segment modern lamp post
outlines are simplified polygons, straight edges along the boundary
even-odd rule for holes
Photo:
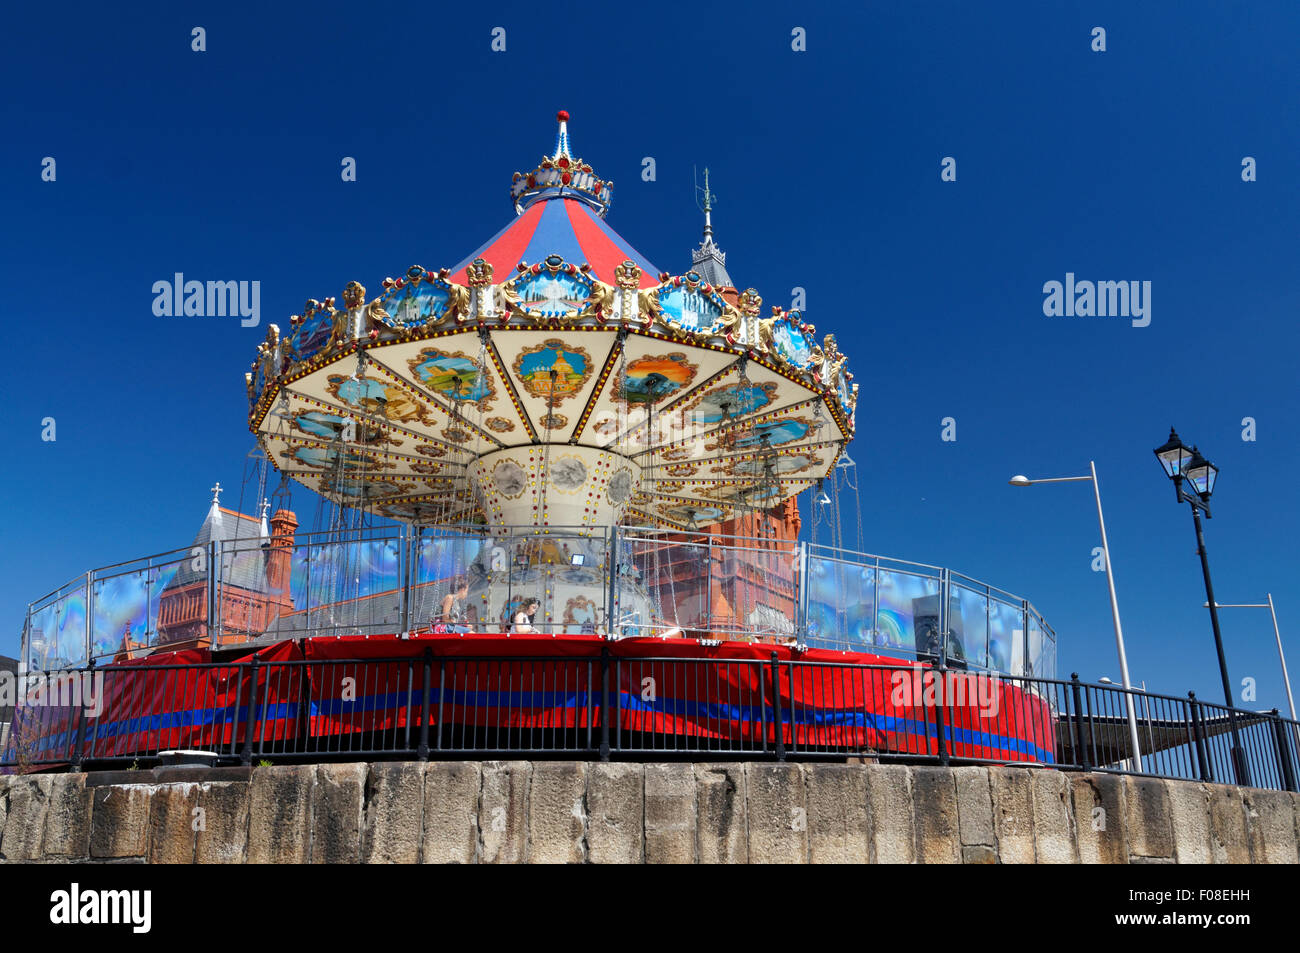
[[[1191,507],[1215,641],[1232,739],[1233,763],[1237,784],[1249,786],[1250,778],[1239,736],[1233,692],[1227,668],[1217,610],[1218,606],[1214,597],[1200,514],[1204,510],[1207,519],[1211,517],[1208,501],[1214,490],[1218,472],[1217,468],[1202,456],[1197,448],[1187,448],[1172,428],[1167,442],[1153,451],[1175,487],[1177,502],[1187,502]]]
[[[1289,707],[1290,717],[1293,722],[1297,721],[1295,705],[1277,620],[1276,613],[1271,594],[1267,593],[1267,603],[1247,604],[1218,604],[1217,608],[1266,608],[1270,610],[1275,636]],[[1296,741],[1300,742],[1300,730],[1298,732]],[[1209,604],[1205,603],[1207,609]]]
[[[1099,489],[1094,462],[1090,460],[1090,476],[1037,479],[1032,480],[1022,475],[1015,476],[1008,482],[1014,486],[1028,486],[1040,483],[1091,481],[1094,489],[1100,528],[1102,545],[1121,674],[1125,697],[1130,738],[1133,755],[1133,764],[1137,772],[1142,772],[1142,760],[1132,686],[1130,679],[1113,575]]]

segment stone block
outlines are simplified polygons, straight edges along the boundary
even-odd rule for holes
[[[749,762],[745,766],[745,811],[748,830],[749,860],[753,863],[806,863],[808,850],[807,811],[802,766],[797,764],[770,764]]]
[[[479,810],[481,782],[481,767],[479,762],[429,762],[425,772],[421,861],[425,863],[473,863],[477,860],[479,844]]]
[[[1241,790],[1235,787],[1208,783],[1205,787],[1208,800],[1211,851],[1211,861],[1215,863],[1248,863],[1252,862],[1247,811]],[[1294,863],[1296,859],[1294,849],[1289,862]]]
[[[705,763],[694,765],[696,792],[698,853],[698,863],[746,863],[750,854],[746,826],[745,766],[738,763]]]
[[[580,762],[538,762],[533,765],[531,785],[529,791],[528,827],[529,835],[528,861],[532,863],[584,863],[586,859],[586,765]]]
[[[916,841],[912,795],[912,769],[906,765],[884,764],[866,766],[867,776],[868,808],[871,831],[871,860],[875,863],[914,863],[916,858]]]
[[[368,863],[391,863],[414,864],[420,861],[424,804],[424,784],[426,765],[421,762],[381,762],[370,765],[367,786],[367,794],[362,843],[362,861]]]
[[[84,773],[53,775],[45,823],[43,857],[50,858],[86,859],[89,855],[93,789],[86,788]]]
[[[1129,860],[1127,836],[1125,793],[1122,778],[1110,773],[1069,774],[1074,809],[1075,827],[1080,862],[1087,864],[1127,864]]]
[[[1132,863],[1138,858],[1173,858],[1175,854],[1172,823],[1172,808],[1166,782],[1159,779],[1135,777],[1125,777],[1126,805],[1126,824]]]
[[[119,859],[145,856],[148,846],[150,811],[150,788],[142,785],[113,785],[93,788],[90,852],[92,858]]]
[[[197,863],[222,864],[243,864],[247,853],[250,798],[250,783],[241,781],[205,785],[200,791],[198,805],[202,810],[200,827],[195,833],[195,847],[194,858]]]
[[[1063,772],[1051,770],[1039,770],[1031,772],[1034,819],[1035,854],[1037,864],[1078,863],[1080,858],[1077,847],[1070,782]]]
[[[946,767],[919,766],[912,768],[912,781],[916,842],[916,855],[918,862],[929,864],[962,862],[956,785],[952,770]]]
[[[195,858],[196,820],[195,808],[199,806],[199,784],[164,784],[153,788],[149,798],[149,839],[147,857],[150,864],[192,864]]]
[[[258,767],[252,774],[250,785],[249,824],[247,858],[249,863],[307,863],[312,857],[312,801],[317,769],[311,765]]]
[[[315,782],[312,794],[311,848],[310,857],[312,863],[356,863],[360,860],[361,833],[368,765],[361,763],[317,764]]]
[[[692,764],[669,764],[646,764],[644,768],[645,800],[645,858],[647,863],[694,863],[696,858],[696,790]]]
[[[639,764],[598,762],[587,765],[588,860],[593,863],[635,864],[644,861],[644,801],[643,766]]]
[[[526,860],[528,823],[528,791],[532,765],[528,762],[487,762],[482,765],[482,778],[478,816],[480,841],[479,858],[483,863],[519,863]]]
[[[993,767],[989,769],[990,786],[1000,862],[1004,864],[1034,864],[1036,859],[1033,818],[1033,786],[1031,770],[1020,768]]]
[[[965,846],[996,846],[989,777],[987,767],[958,767],[953,770],[956,785],[960,841]]]
[[[1294,796],[1286,792],[1247,789],[1243,792],[1248,824],[1250,853],[1253,863],[1280,864],[1297,864],[1296,803]]]
[[[815,765],[805,766],[809,855],[810,863],[868,863],[871,856],[871,828],[868,804],[867,780],[869,769],[861,765]]]
[[[998,864],[998,856],[995,848],[982,845],[962,846],[962,863],[967,864]]]
[[[7,792],[9,805],[3,836],[0,842],[0,858],[9,861],[34,861],[42,858],[44,828],[53,782],[53,775],[27,775],[12,778]]]

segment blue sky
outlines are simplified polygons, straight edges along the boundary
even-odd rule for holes
[[[1294,52],[1300,14],[1294,3],[658,4],[642,9],[493,2],[468,5],[31,5],[7,11],[0,108],[0,236],[9,341],[5,391],[9,464],[0,472],[5,514],[0,561],[0,652],[15,654],[26,603],[88,568],[186,544],[202,519],[214,480],[237,489],[250,442],[242,377],[266,328],[357,278],[372,290],[413,263],[450,267],[510,220],[509,177],[551,149],[556,109],[569,109],[574,150],[617,184],[609,224],[659,267],[680,274],[700,237],[691,166],[711,167],[716,231],[734,280],[780,303],[799,285],[819,331],[835,331],[861,386],[856,442],[866,550],[954,568],[1030,598],[1059,632],[1059,672],[1118,678],[1104,576],[1090,569],[1098,528],[1086,483],[1012,489],[1008,477],[1079,475],[1097,461],[1133,677],[1153,689],[1222,701],[1192,528],[1150,453],[1174,425],[1223,469],[1207,539],[1220,602],[1256,602],[1272,591],[1299,667],[1297,358],[1300,78]],[[155,318],[151,285],[179,271],[196,278],[261,280],[262,327],[244,329],[235,318]],[[1070,272],[1082,279],[1152,281],[1152,322],[1043,316],[1043,284]],[[1223,614],[1231,674],[1259,680],[1258,707],[1285,706],[1267,611]],[[357,158],[358,181],[340,182],[341,157]],[[207,52],[190,51],[191,27],[207,29]],[[1259,181],[1241,181],[1242,157],[1256,157]],[[489,50],[493,27],[507,28],[507,52]],[[956,158],[957,182],[940,182],[941,159]],[[57,159],[57,182],[41,182],[42,157]],[[792,28],[807,29],[807,52],[791,51]],[[57,442],[40,441],[45,416],[57,419]],[[940,440],[943,417],[957,419],[957,441]],[[1106,52],[1090,50],[1093,27],[1106,28]],[[644,156],[656,158],[657,181],[640,180]],[[1256,418],[1258,440],[1242,441],[1242,418]]]

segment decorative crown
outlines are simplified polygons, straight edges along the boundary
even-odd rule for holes
[[[517,214],[521,214],[536,201],[563,196],[580,200],[594,209],[601,218],[605,216],[612,200],[612,183],[598,178],[591,167],[571,154],[567,128],[568,112],[561,109],[556,116],[559,126],[554,154],[543,158],[538,167],[530,173],[514,173],[511,191]]]

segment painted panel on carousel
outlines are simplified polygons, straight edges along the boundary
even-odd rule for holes
[[[333,480],[328,477],[321,477],[318,490],[322,495],[337,494],[355,502],[363,497],[370,499],[378,499],[401,496],[408,493],[409,489],[397,483],[386,480],[359,480],[355,479]]]
[[[523,468],[513,461],[507,459],[497,462],[492,471],[492,481],[495,488],[504,498],[513,499],[520,497],[527,488],[528,478]]]
[[[663,506],[659,507],[660,512],[668,519],[679,524],[687,524],[700,525],[718,522],[724,518],[725,510],[721,507],[703,504],[697,505]]]
[[[533,265],[510,282],[518,301],[518,306],[531,315],[542,318],[558,318],[574,316],[582,310],[591,294],[593,283],[592,279],[571,264],[566,264],[560,256],[551,255],[543,263]]]
[[[580,458],[574,455],[553,456],[550,462],[550,477],[552,485],[557,490],[568,493],[576,493],[582,490],[587,480],[587,467]]]
[[[354,409],[384,417],[390,421],[402,423],[417,422],[431,427],[436,423],[428,408],[420,404],[401,387],[370,378],[346,377],[342,375],[330,375],[327,379],[327,391],[341,402]]]
[[[762,477],[770,463],[772,472],[779,475],[804,472],[812,467],[822,465],[823,461],[814,455],[805,453],[794,453],[769,456],[761,455],[748,459],[736,460],[722,466],[719,471],[730,475],[748,477]]]
[[[476,402],[495,396],[495,389],[489,375],[482,372],[476,360],[459,351],[445,351],[432,347],[426,347],[421,350],[417,356],[408,362],[412,377],[429,389],[452,400]]]
[[[629,362],[626,368],[626,381],[621,395],[616,395],[615,399],[630,405],[656,404],[689,386],[698,373],[698,366],[688,361],[684,353],[675,352],[664,355],[648,355]]]
[[[364,445],[370,447],[402,447],[407,441],[388,432],[370,421],[317,410],[300,410],[293,411],[293,428],[308,436],[330,440],[341,437],[347,443]]]
[[[617,471],[610,480],[607,491],[608,500],[616,506],[621,506],[630,499],[633,489],[633,476],[631,470],[624,468]]]
[[[812,358],[811,343],[804,332],[800,330],[801,314],[797,311],[789,313],[786,320],[776,322],[773,332],[773,344],[782,360],[800,369],[805,369],[810,365]]]
[[[562,619],[567,633],[574,634],[595,634],[598,608],[595,600],[582,596],[575,596],[568,599],[565,605]]]
[[[380,323],[396,330],[409,330],[440,321],[448,313],[451,296],[451,286],[447,281],[430,275],[416,265],[407,271],[406,277],[391,284],[380,298],[378,303],[385,315],[379,317]]]
[[[721,450],[727,452],[737,452],[756,449],[765,445],[774,447],[801,441],[822,426],[821,421],[813,421],[800,417],[791,417],[728,430],[717,437],[716,441],[705,445],[705,450]]]
[[[318,306],[317,302],[309,301],[304,314],[295,323],[289,340],[293,350],[300,360],[310,359],[331,343],[334,336],[335,316],[330,309]]]
[[[760,384],[727,384],[708,390],[686,409],[685,419],[697,425],[715,424],[736,419],[759,411],[770,404],[775,396],[777,386],[773,381]]]
[[[345,448],[341,454],[337,447],[310,446],[297,446],[291,448],[282,454],[282,458],[288,467],[299,465],[321,470],[337,468],[342,463],[343,468],[376,470],[383,469],[393,469],[395,465],[369,453],[361,452],[351,448]]]
[[[705,291],[701,276],[693,271],[684,276],[672,279],[671,286],[658,290],[658,302],[662,311],[662,319],[669,324],[694,335],[711,333],[721,321],[725,303],[716,293]]]
[[[593,362],[588,352],[582,348],[568,346],[558,339],[550,339],[534,347],[525,348],[516,355],[513,367],[516,378],[525,391],[535,397],[545,399],[553,395],[557,401],[575,396],[594,372]]]

